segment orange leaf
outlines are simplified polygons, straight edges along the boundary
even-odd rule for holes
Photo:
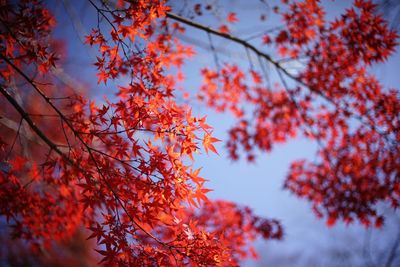
[[[236,14],[237,13],[230,12],[227,17],[227,21],[230,23],[234,23],[238,21]]]
[[[222,33],[227,34],[231,33],[230,32],[230,31],[227,25],[221,25],[218,30]]]
[[[209,134],[205,134],[203,140],[203,145],[205,149],[207,154],[208,154],[208,150],[210,150],[218,155],[219,155],[216,149],[213,144],[213,143],[218,142],[222,141],[221,140],[213,137]]]

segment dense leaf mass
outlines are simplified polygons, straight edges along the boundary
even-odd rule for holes
[[[96,54],[97,83],[106,85],[115,95],[98,103],[89,97],[97,92],[79,90],[57,75],[62,68],[65,45],[52,35],[57,21],[43,2],[34,0],[9,1],[0,0],[0,90],[1,94],[0,163],[0,213],[11,227],[13,236],[26,240],[35,252],[51,248],[55,242],[70,237],[83,225],[97,243],[96,249],[106,266],[164,266],[179,265],[202,266],[236,266],[244,258],[257,256],[250,243],[257,238],[282,239],[283,231],[278,220],[259,218],[250,209],[227,201],[212,201],[207,198],[206,180],[194,165],[194,155],[201,151],[218,153],[214,145],[218,141],[204,117],[194,115],[190,106],[178,98],[183,63],[195,55],[193,48],[180,42],[177,36],[185,33],[185,26],[193,27],[241,45],[259,58],[262,68],[244,69],[232,59],[217,68],[201,67],[202,83],[197,95],[200,102],[221,112],[230,111],[238,120],[229,133],[227,147],[230,157],[235,160],[244,155],[250,161],[254,161],[257,150],[271,151],[274,145],[301,135],[316,141],[320,147],[315,161],[300,160],[293,163],[284,186],[295,194],[310,201],[316,214],[326,218],[329,226],[337,220],[350,222],[356,219],[367,225],[381,226],[384,218],[377,213],[376,204],[381,201],[390,202],[395,209],[400,203],[400,172],[400,98],[397,90],[384,89],[374,76],[368,73],[368,66],[386,60],[395,50],[397,35],[376,12],[373,2],[358,0],[338,18],[328,21],[322,5],[318,0],[282,1],[283,28],[260,37],[260,47],[232,35],[229,27],[242,21],[236,13],[227,12],[224,24],[211,28],[176,15],[169,2],[157,0],[121,1],[87,1],[100,20],[84,41]],[[289,71],[277,55],[301,62],[303,67],[296,73]],[[278,73],[273,87],[263,72],[263,64],[270,64]],[[202,16],[214,7],[197,4],[192,7],[196,16]],[[267,54],[262,51],[265,46],[275,53]]]

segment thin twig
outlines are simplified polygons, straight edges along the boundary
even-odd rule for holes
[[[108,181],[100,169],[96,160],[89,146],[76,131],[71,123],[59,109],[54,105],[49,97],[39,88],[36,85],[28,76],[13,63],[7,58],[1,55],[0,57],[4,60],[17,72],[31,85],[52,108],[60,117],[71,130],[82,144],[87,150],[91,159],[95,165],[96,168],[100,176],[107,187],[115,197],[119,199],[119,203],[126,214],[133,224],[146,234],[157,242],[167,247],[171,247],[172,246],[165,243],[146,230],[138,223],[136,221],[128,211],[122,201],[119,197],[117,193]],[[66,156],[35,124],[26,113],[24,110],[6,90],[1,86],[1,92],[7,99],[17,110],[21,114],[31,127],[47,145],[63,157],[66,161],[74,166],[80,166],[71,159]]]
[[[296,76],[292,74],[277,61],[273,59],[270,55],[260,50],[250,43],[245,40],[232,35],[228,33],[223,33],[210,27],[204,25],[183,17],[167,11],[166,16],[169,18],[180,22],[195,28],[202,30],[206,32],[234,42],[239,44],[243,46],[253,52],[258,56],[265,59],[272,64],[275,68],[283,73],[294,81],[307,88],[313,93],[317,94],[325,100],[330,103],[337,108],[345,112],[362,123],[366,125],[380,135],[384,137],[387,141],[391,142],[386,133],[381,131],[373,125],[369,124],[364,121],[363,117],[346,108],[342,107],[325,94],[319,89],[309,85],[304,82],[301,78]]]

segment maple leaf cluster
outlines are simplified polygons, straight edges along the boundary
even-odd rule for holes
[[[0,64],[1,120],[3,125],[0,131],[0,213],[11,227],[12,235],[27,241],[35,251],[50,249],[56,242],[70,237],[83,225],[97,244],[96,250],[102,257],[101,262],[108,266],[163,266],[180,265],[203,266],[236,266],[245,257],[257,257],[251,242],[257,238],[282,239],[283,231],[278,220],[259,218],[250,209],[227,201],[211,201],[207,197],[206,179],[200,176],[200,169],[194,167],[194,155],[202,150],[217,153],[214,143],[218,141],[204,117],[193,115],[190,106],[178,100],[176,89],[182,77],[182,64],[195,54],[192,48],[181,43],[176,36],[185,32],[185,24],[243,45],[277,70],[280,78],[274,87],[266,86],[265,77],[256,69],[244,70],[234,62],[224,63],[220,69],[202,68],[203,83],[198,94],[199,100],[218,111],[231,111],[239,122],[230,130],[227,148],[231,158],[236,160],[244,153],[249,161],[255,160],[256,150],[270,151],[275,143],[284,142],[298,135],[303,135],[319,143],[318,160],[314,162],[300,161],[293,163],[284,186],[299,196],[310,200],[317,215],[327,217],[329,225],[339,219],[349,222],[357,218],[365,224],[383,225],[383,218],[378,214],[375,204],[381,201],[388,201],[397,208],[400,194],[399,178],[399,93],[395,90],[384,90],[374,76],[368,74],[366,66],[386,59],[395,49],[397,35],[375,11],[375,6],[369,1],[358,1],[339,18],[329,22],[319,1],[311,0],[287,3],[287,10],[281,13],[285,27],[273,36],[264,35],[261,41],[281,55],[290,56],[292,60],[305,59],[303,69],[295,76],[281,63],[249,43],[232,36],[229,27],[224,24],[215,30],[174,14],[168,2],[151,0],[106,2],[89,0],[88,4],[101,20],[86,37],[85,44],[96,52],[97,83],[106,85],[116,95],[99,103],[62,81],[57,74],[62,67],[63,45],[51,35],[57,21],[41,1],[25,0],[20,2],[0,1]],[[226,22],[231,25],[240,21],[236,13],[228,12]],[[194,5],[195,14],[202,15],[202,6]]]
[[[375,77],[368,73],[367,66],[377,62],[385,61],[394,51],[397,44],[397,34],[388,28],[387,24],[376,11],[376,5],[369,1],[357,1],[338,18],[328,21],[325,10],[319,1],[284,1],[287,6],[281,13],[286,27],[263,37],[263,43],[286,58],[279,60],[257,50],[260,61],[266,61],[276,69],[278,77],[277,84],[268,87],[267,77],[255,70],[246,71],[230,63],[217,70],[206,68],[202,70],[203,82],[198,98],[218,111],[230,110],[237,118],[237,124],[230,129],[227,144],[231,159],[237,160],[244,153],[249,161],[254,161],[257,149],[270,152],[274,144],[285,142],[300,135],[317,142],[319,147],[315,161],[300,160],[293,163],[284,185],[296,195],[310,200],[317,216],[326,218],[329,226],[339,219],[349,223],[356,219],[367,225],[382,226],[383,219],[376,207],[377,203],[387,201],[396,209],[400,202],[399,181],[399,157],[400,95],[397,89],[384,89]],[[285,68],[285,62],[299,61],[303,65],[297,74]],[[255,50],[251,43],[244,43],[245,48]]]
[[[97,251],[102,257],[101,262],[108,265],[151,265],[164,266],[190,264],[194,266],[236,264],[246,255],[244,247],[258,235],[268,238],[279,238],[283,235],[274,233],[280,223],[266,221],[260,226],[260,220],[249,211],[223,201],[221,210],[217,203],[212,210],[202,209],[200,215],[194,215],[192,210],[210,202],[206,196],[205,179],[199,176],[200,170],[193,167],[193,154],[199,153],[201,144],[207,151],[217,152],[213,144],[219,140],[212,136],[212,131],[205,118],[193,116],[190,107],[178,103],[174,97],[175,76],[165,74],[168,68],[181,66],[184,59],[193,55],[191,48],[181,45],[166,29],[165,13],[169,8],[161,1],[141,1],[119,4],[118,12],[91,2],[95,11],[109,23],[110,32],[95,28],[86,38],[86,44],[97,49],[97,67],[98,84],[128,76],[131,82],[117,86],[116,97],[99,104],[58,81],[54,71],[59,67],[56,59],[63,52],[50,35],[56,21],[39,1],[22,1],[17,5],[3,0],[0,7],[1,33],[1,85],[3,113],[12,125],[2,130],[1,140],[0,211],[12,229],[12,235],[29,241],[34,250],[51,249],[54,243],[69,237],[82,225],[88,229],[98,245]],[[236,213],[235,218],[216,229],[198,216],[215,216],[216,224],[222,212]],[[138,43],[133,50],[128,44]],[[247,221],[245,230],[241,223]]]

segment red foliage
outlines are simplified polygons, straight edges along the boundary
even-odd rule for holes
[[[397,90],[384,90],[375,77],[367,73],[365,65],[383,61],[395,50],[397,34],[389,29],[386,23],[375,11],[375,5],[368,1],[356,1],[354,7],[345,11],[341,17],[330,22],[325,19],[325,12],[319,2],[311,0],[291,3],[283,14],[286,27],[276,35],[275,41],[278,52],[292,53],[292,58],[297,60],[299,51],[305,59],[305,66],[296,76],[285,69],[284,65],[268,57],[264,56],[278,71],[281,84],[272,88],[266,87],[264,82],[254,78],[254,70],[248,75],[236,66],[226,65],[218,71],[207,69],[202,71],[204,79],[199,98],[218,111],[231,110],[240,120],[230,131],[230,137],[227,144],[232,159],[238,159],[244,150],[248,159],[253,160],[255,147],[265,151],[270,151],[275,143],[282,142],[301,134],[319,143],[318,161],[313,162],[300,161],[293,163],[284,186],[297,195],[310,200],[317,215],[328,217],[327,225],[333,225],[337,218],[349,222],[358,219],[367,226],[372,219],[379,227],[381,220],[375,205],[380,201],[389,201],[395,209],[400,199],[399,182],[399,143],[400,111],[399,94]],[[246,102],[255,108],[247,115],[242,108]],[[286,78],[298,83],[293,86]],[[269,43],[271,38],[264,39],[264,43]],[[254,82],[249,82],[248,76],[252,77]]]
[[[283,13],[284,27],[274,38],[264,35],[260,41],[295,59],[306,57],[305,66],[298,75],[292,74],[278,61],[246,42],[230,35],[228,26],[222,25],[216,30],[185,20],[173,14],[166,1],[118,1],[114,10],[105,4],[90,3],[106,26],[96,26],[86,38],[86,45],[97,51],[97,82],[108,85],[112,82],[118,85],[115,97],[99,105],[58,80],[54,73],[61,65],[62,49],[51,33],[56,24],[49,10],[38,0],[21,0],[19,4],[0,0],[0,67],[1,115],[6,121],[0,131],[0,212],[12,228],[12,235],[26,240],[32,245],[46,248],[61,240],[72,237],[81,224],[91,231],[90,237],[97,241],[97,251],[106,265],[125,266],[217,265],[236,266],[242,258],[255,255],[250,242],[256,238],[281,239],[283,234],[279,221],[259,218],[248,209],[226,201],[209,201],[206,195],[205,180],[193,166],[193,155],[202,149],[218,153],[213,144],[219,140],[212,136],[212,128],[206,124],[205,118],[193,116],[189,107],[178,100],[174,89],[182,75],[168,70],[181,69],[183,62],[195,54],[191,48],[180,43],[171,31],[184,32],[174,19],[245,46],[270,63],[279,73],[280,81],[272,88],[265,86],[265,78],[255,68],[248,72],[233,63],[224,64],[221,69],[202,68],[203,82],[199,95],[200,100],[219,111],[229,110],[238,118],[238,124],[231,129],[227,145],[231,158],[236,159],[244,153],[250,162],[255,159],[255,149],[270,151],[275,143],[284,142],[300,134],[317,141],[320,146],[318,160],[314,162],[300,161],[293,163],[284,187],[311,201],[316,214],[328,217],[327,225],[333,225],[337,219],[349,222],[357,218],[367,226],[372,219],[377,227],[382,227],[383,218],[377,214],[375,203],[388,200],[397,208],[400,195],[399,176],[400,107],[398,91],[384,90],[377,80],[365,70],[365,65],[383,61],[394,51],[397,36],[375,12],[375,7],[370,1],[358,1],[339,18],[329,22],[319,1],[309,0],[289,4]],[[227,23],[237,23],[236,13],[228,13]],[[198,3],[193,9],[201,16],[202,6]],[[285,77],[294,80],[296,84],[287,83]]]

